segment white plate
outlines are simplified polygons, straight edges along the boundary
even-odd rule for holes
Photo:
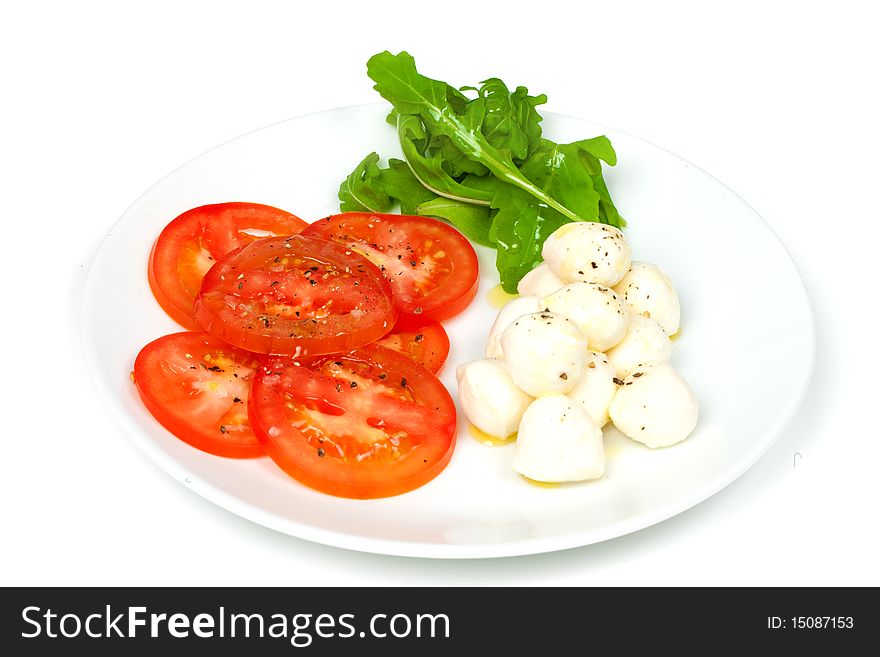
[[[360,501],[335,498],[311,490],[290,479],[268,459],[237,461],[212,456],[191,448],[164,430],[143,407],[128,376],[135,356],[143,344],[178,329],[153,300],[145,272],[151,244],[164,225],[182,211],[206,203],[239,200],[267,203],[313,220],[337,211],[337,184],[366,153],[375,150],[385,157],[399,155],[393,130],[384,123],[384,104],[336,109],[279,123],[224,144],[177,169],[138,199],[109,232],[91,266],[84,295],[83,334],[87,360],[108,407],[139,447],[171,476],[218,505],[262,525],[308,540],[364,551],[426,557],[491,557],[545,552],[594,543],[649,526],[695,505],[736,479],[770,447],[795,412],[811,373],[814,347],[812,319],[803,283],[783,246],[760,217],[728,188],[686,161],[634,137],[584,121],[547,113],[543,128],[548,137],[564,142],[607,133],[617,150],[620,164],[605,174],[614,199],[629,223],[627,231],[636,259],[659,263],[677,284],[683,309],[681,337],[674,343],[673,363],[691,383],[702,404],[700,423],[690,440],[669,449],[652,451],[607,430],[608,471],[600,481],[552,488],[535,487],[514,474],[510,466],[513,446],[491,448],[474,441],[460,418],[458,444],[448,469],[423,488],[391,499]],[[491,250],[480,250],[482,273],[477,299],[464,313],[445,324],[453,347],[441,378],[455,396],[455,365],[482,356],[487,332],[495,313],[487,293],[498,283]]]

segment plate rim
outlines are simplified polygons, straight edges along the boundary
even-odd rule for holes
[[[809,362],[795,400],[779,419],[767,439],[759,443],[739,467],[731,469],[693,496],[687,496],[652,510],[602,526],[568,533],[484,543],[455,543],[421,542],[364,536],[315,526],[295,519],[281,518],[206,481],[189,476],[184,466],[163,451],[139,429],[135,420],[120,406],[112,404],[113,392],[99,375],[88,340],[88,310],[94,278],[94,268],[115,229],[141,200],[167,179],[200,158],[229,144],[270,128],[316,115],[340,111],[374,108],[388,103],[373,102],[328,108],[289,117],[246,132],[224,141],[187,160],[158,179],[133,200],[105,232],[91,257],[82,281],[77,326],[79,333],[78,345],[91,381],[103,404],[130,441],[157,466],[181,485],[221,508],[255,524],[294,538],[359,552],[394,556],[439,559],[481,559],[536,555],[589,546],[646,529],[694,508],[733,483],[749,470],[775,445],[797,415],[812,381],[817,351],[815,315],[804,279],[793,256],[777,233],[761,214],[735,191],[709,172],[670,150],[629,132],[579,117],[558,112],[545,112],[546,115],[590,124],[625,136],[675,158],[713,181],[728,192],[760,221],[786,256],[786,262],[792,269],[807,317],[805,338],[809,341]]]

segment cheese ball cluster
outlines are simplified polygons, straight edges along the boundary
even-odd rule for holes
[[[696,426],[700,407],[693,393],[679,373],[668,363],[672,354],[670,339],[679,329],[681,304],[669,278],[657,265],[632,261],[630,246],[620,230],[604,224],[582,222],[563,225],[544,241],[543,262],[519,282],[519,295],[501,309],[489,333],[485,358],[459,366],[457,374],[461,408],[471,423],[486,434],[502,438],[517,434],[512,469],[530,479],[543,482],[582,481],[602,477],[605,465],[602,428],[610,421],[627,436],[651,448],[671,446],[687,438]]]

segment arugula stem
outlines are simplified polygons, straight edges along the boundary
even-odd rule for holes
[[[410,160],[405,160],[410,170],[419,183],[434,194],[445,198],[475,205],[489,207],[492,202],[469,197],[457,196],[433,187],[427,182],[422,179],[409,161]]]

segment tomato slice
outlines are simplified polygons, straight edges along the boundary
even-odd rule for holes
[[[215,455],[240,458],[260,456],[265,453],[250,426],[247,409],[252,376],[260,363],[254,354],[233,348],[206,332],[181,332],[162,337],[144,346],[135,360],[133,378],[143,403],[158,421],[178,438],[197,448]]]
[[[416,328],[403,328],[397,327],[390,333],[376,342],[376,344],[398,351],[435,374],[440,371],[447,358],[450,348],[449,338],[441,324],[437,322],[432,322]]]
[[[268,234],[285,236],[299,233],[307,224],[296,216],[274,207],[253,203],[233,202],[200,206],[183,213],[168,224],[158,237],[151,252],[148,270],[149,282],[154,295],[161,306],[172,318],[186,328],[197,329],[193,308],[203,277],[214,263],[229,252]]]
[[[389,283],[375,266],[363,257],[339,244],[325,240],[300,236],[264,238],[232,252],[216,263],[205,276],[195,304],[196,318],[205,329],[236,346],[259,353],[290,355],[294,357],[348,351],[379,339],[391,330],[396,320],[396,311]]]
[[[249,409],[252,426],[268,455],[288,474],[309,487],[337,496],[355,498],[375,498],[396,495],[419,487],[441,472],[451,457],[455,442],[456,418],[454,403],[440,381],[424,368],[398,352],[376,345],[370,345],[343,355],[325,356],[299,364],[288,358],[274,358],[264,364],[255,375]]]
[[[317,221],[303,231],[304,235],[322,237],[338,242],[363,255],[377,265],[390,281],[401,313],[415,318],[402,317],[401,322],[405,325],[417,322],[418,318],[440,320],[451,317],[463,310],[473,299],[477,291],[479,270],[477,256],[469,241],[450,225],[434,219],[417,216],[362,213],[343,213]]]

